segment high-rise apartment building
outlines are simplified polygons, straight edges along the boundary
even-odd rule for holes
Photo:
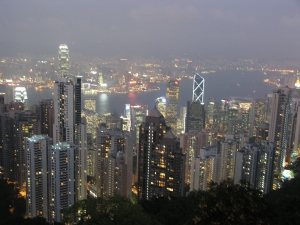
[[[97,197],[102,197],[106,195],[112,195],[115,193],[121,194],[127,197],[131,195],[132,164],[132,138],[133,134],[129,132],[124,132],[116,128],[110,129],[107,128],[106,124],[100,124],[100,125],[97,131],[96,148],[95,174],[97,182],[96,187],[96,193],[95,193]]]
[[[190,173],[190,181],[190,191],[200,190],[207,191],[210,182],[217,182],[219,170],[218,164],[219,156],[218,151],[218,147],[216,146],[208,146],[210,147],[201,148],[200,150],[200,154],[193,158],[191,162]]]
[[[53,136],[53,143],[57,143],[62,141],[66,141],[70,143],[75,143],[75,127],[81,123],[81,79],[82,78],[78,77],[73,80],[61,79],[60,81],[56,81],[54,85],[54,113]]]
[[[176,134],[177,132],[177,122],[178,108],[179,88],[179,81],[177,80],[171,80],[167,82],[166,99],[166,116],[165,118],[167,125],[171,127],[173,133]]]
[[[271,110],[271,114],[269,127],[268,140],[271,142],[275,143],[276,147],[275,162],[275,166],[274,179],[280,180],[281,176],[285,163],[287,149],[288,127],[289,117],[291,102],[291,89],[287,87],[281,88],[273,92]]]
[[[140,130],[139,146],[138,169],[138,198],[141,200],[148,200],[155,196],[181,196],[183,193],[184,160],[184,155],[180,149],[179,142],[172,132],[169,127],[166,126],[166,123],[161,113],[156,109],[150,110],[145,123],[141,123]]]
[[[204,147],[209,145],[209,135],[206,131],[202,131],[200,132],[193,132],[185,133],[180,135],[180,146],[182,150],[182,153],[185,154],[185,170],[184,183],[186,184],[190,184],[190,176],[191,166],[193,159],[193,158],[197,157],[200,153],[200,149]]]
[[[274,175],[274,163],[275,149],[274,144],[269,142],[263,139],[262,142],[258,144],[248,144],[236,153],[235,172],[234,179],[234,183],[237,184],[242,180],[248,182],[251,186],[251,188],[260,190],[264,194],[266,194],[272,190],[273,181]]]
[[[58,67],[59,65],[58,71],[60,78],[71,78],[69,68],[70,70],[70,65],[69,50],[66,44],[62,44],[59,46],[58,55]]]
[[[32,218],[37,216],[44,217],[48,222],[50,219],[50,196],[49,189],[50,185],[49,160],[50,145],[52,144],[52,140],[48,136],[42,135],[33,135],[32,137],[25,139],[25,161],[26,167],[25,171],[26,177],[26,217]]]

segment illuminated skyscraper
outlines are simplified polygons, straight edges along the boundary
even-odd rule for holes
[[[48,155],[50,150],[50,146],[52,141],[49,137],[42,135],[34,135],[30,138],[25,139],[25,163],[26,167],[25,171],[26,177],[26,217],[32,218],[38,216],[45,217],[49,222],[50,218],[49,196],[50,192],[49,186],[50,188],[49,177],[50,177]]]
[[[146,122],[141,124],[140,129],[140,136],[138,164],[138,196],[139,200],[149,200],[153,197],[166,196],[172,196],[177,197],[182,196],[183,192],[184,160],[185,162],[184,156],[181,151],[179,144],[179,140],[173,134],[169,127],[167,127],[164,119],[161,113],[156,109],[151,110],[146,118]]]
[[[291,99],[291,89],[287,87],[281,88],[273,92],[272,102],[271,109],[271,113],[268,137],[268,141],[275,143],[276,147],[275,162],[275,166],[274,179],[278,181],[281,177],[285,163],[287,147],[288,126],[290,109],[292,97]]]
[[[178,107],[179,87],[179,81],[177,80],[171,80],[167,83],[166,100],[166,116],[165,118],[167,125],[171,127],[173,133],[176,134],[177,132],[177,121]]]
[[[205,111],[203,99],[204,97],[204,78],[202,77],[197,73],[194,75],[193,86],[193,93],[192,102],[188,101],[187,104],[187,111],[185,127],[185,132],[197,131],[201,131],[205,126]]]
[[[204,78],[202,77],[197,73],[194,75],[193,86],[193,94],[192,101],[194,102],[198,102],[203,103],[204,101]]]
[[[28,110],[28,101],[27,92],[25,87],[16,87],[16,89],[15,87],[13,91],[14,93],[14,102],[20,102],[24,104],[24,109],[27,110]]]
[[[59,72],[59,76],[62,78],[70,78],[70,73],[69,68],[70,70],[69,59],[69,50],[66,44],[61,44],[59,47],[58,56]]]

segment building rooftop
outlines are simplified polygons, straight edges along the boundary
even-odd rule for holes
[[[159,111],[159,110],[155,108],[153,109],[148,112],[148,116],[153,117],[159,117],[163,116]]]
[[[175,139],[176,137],[172,132],[170,129],[164,136],[164,138],[166,138]]]

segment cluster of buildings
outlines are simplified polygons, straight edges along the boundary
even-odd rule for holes
[[[72,76],[69,71],[69,51],[66,45],[60,45],[59,50],[59,77],[54,83],[54,92],[53,99],[45,99],[27,109],[24,103],[25,95],[24,90],[18,90],[16,96],[22,96],[11,102],[5,102],[4,94],[0,94],[0,177],[15,182],[26,197],[26,213],[28,217],[42,216],[51,222],[63,220],[66,210],[77,201],[90,197],[103,197],[117,194],[130,197],[135,193],[139,200],[149,200],[154,197],[165,196],[185,196],[189,191],[200,190],[207,190],[211,181],[219,183],[230,178],[237,184],[242,180],[247,181],[254,188],[266,193],[273,189],[280,188],[283,179],[289,178],[289,173],[284,169],[299,155],[300,143],[300,90],[286,87],[278,89],[264,99],[246,99],[236,98],[218,101],[212,98],[205,104],[204,99],[204,79],[198,74],[194,74],[192,96],[185,107],[178,108],[179,88],[179,80],[169,80],[167,84],[166,98],[157,98],[154,109],[149,110],[145,107],[125,104],[124,114],[121,118],[114,113],[103,115],[96,114],[96,99],[82,99],[82,77]]]

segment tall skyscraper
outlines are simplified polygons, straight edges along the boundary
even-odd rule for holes
[[[203,99],[204,97],[204,78],[199,75],[197,72],[194,76],[193,85],[193,93],[192,102],[188,101],[187,104],[187,111],[185,127],[185,132],[197,131],[201,131],[205,126],[205,111]]]
[[[197,73],[194,75],[193,84],[193,94],[192,101],[194,102],[198,102],[203,103],[204,101],[204,78],[202,77]]]
[[[49,159],[50,145],[52,144],[52,140],[48,136],[42,135],[33,135],[32,137],[25,139],[25,160],[26,168],[25,172],[26,176],[26,217],[32,218],[38,216],[44,217],[48,222],[50,219],[50,191],[50,186]]]
[[[256,132],[257,130],[258,124],[262,123],[266,120],[265,119],[266,101],[263,99],[254,99],[252,105],[252,107],[250,113],[250,136],[256,136]]]
[[[53,221],[61,222],[64,216],[64,212],[71,206],[75,203],[76,199],[75,192],[76,187],[75,186],[75,157],[76,147],[74,144],[66,142],[59,142],[51,146],[49,158],[50,162],[49,166],[50,180],[50,185],[51,189],[50,194],[50,222],[55,222]]]
[[[276,147],[275,162],[275,166],[274,179],[278,181],[281,177],[285,163],[287,148],[288,125],[291,102],[292,98],[291,97],[291,89],[287,87],[281,88],[273,92],[271,110],[271,114],[269,127],[268,140],[271,142],[275,143]],[[277,182],[273,183],[276,185]]]
[[[176,134],[177,132],[177,120],[178,108],[179,88],[179,81],[177,80],[171,80],[167,82],[166,101],[166,116],[165,118],[167,125],[171,127],[173,133]]]
[[[63,78],[71,78],[69,68],[70,70],[70,64],[69,59],[70,61],[69,54],[69,50],[66,44],[62,44],[59,46],[58,57],[58,62],[59,68],[58,72],[60,77]]]
[[[138,167],[138,198],[141,200],[149,200],[153,197],[157,196],[181,196],[183,193],[184,162],[185,160],[180,148],[178,139],[174,135],[166,123],[161,113],[156,109],[151,110],[146,118],[146,122],[141,124],[140,129]]]
[[[70,143],[75,143],[75,127],[79,125],[81,122],[81,78],[77,77],[76,79],[72,80],[61,79],[60,81],[56,81],[54,85],[54,117],[53,132],[54,130],[53,137],[53,143],[55,144],[61,141],[66,141]]]

